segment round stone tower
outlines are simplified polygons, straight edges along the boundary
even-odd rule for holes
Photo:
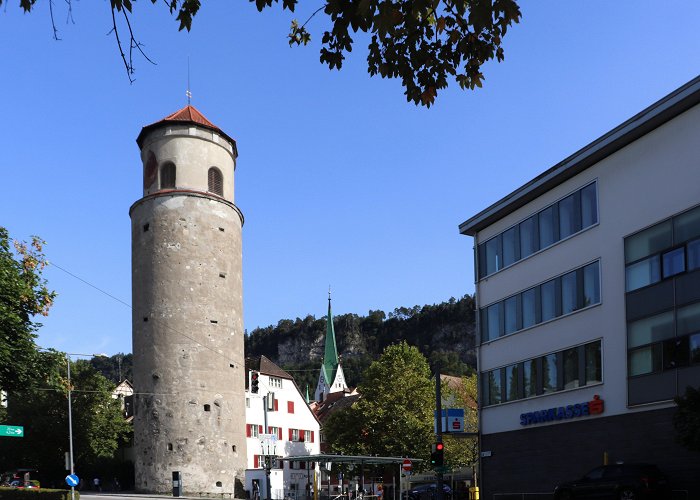
[[[183,494],[241,494],[246,464],[243,319],[242,314],[242,214],[234,203],[234,175],[237,152],[235,141],[205,118],[199,111],[189,105],[160,121],[143,128],[137,139],[143,165],[143,197],[130,207],[132,239],[132,329],[135,401],[134,432],[135,487],[140,492],[167,493],[172,491],[173,472],[181,472]]]

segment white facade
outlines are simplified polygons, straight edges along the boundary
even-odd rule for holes
[[[697,474],[683,457],[688,453],[674,443],[672,420],[674,397],[683,394],[686,385],[700,386],[700,332],[681,326],[681,317],[686,325],[700,319],[700,221],[700,141],[700,77],[655,104],[460,225],[461,232],[474,237],[477,301],[480,337],[477,349],[480,397],[483,494],[489,496],[499,492],[542,492],[562,480],[573,479],[607,460],[657,463],[673,482],[692,492]],[[660,244],[651,236],[639,258],[626,258],[626,238],[665,221],[675,229],[682,219],[687,237],[673,235]],[[662,315],[675,318],[663,333],[647,325],[646,340],[635,344],[630,333],[638,323]],[[643,268],[650,278],[648,284],[634,288],[627,284],[629,270],[648,258],[658,263],[659,269]],[[520,468],[521,464],[545,460],[548,468]],[[670,259],[677,251],[679,269],[672,269]],[[639,371],[631,361],[637,354],[644,367]]]
[[[276,436],[275,454],[280,458],[294,455],[310,455],[320,453],[320,424],[310,409],[293,379],[273,375],[260,371],[258,394],[252,394],[249,387],[246,393],[246,418],[247,458],[248,468],[246,472],[245,489],[253,493],[253,481],[258,481],[262,497],[264,497],[265,479],[265,472],[263,468],[261,437],[265,432],[265,419],[264,396],[273,401],[268,407],[267,416],[267,433]],[[314,468],[307,472],[306,465],[278,460],[274,464],[270,474],[272,499],[293,498],[303,498],[306,494],[308,484],[312,485],[314,480]]]
[[[323,363],[319,373],[319,377],[316,389],[314,393],[314,399],[317,401],[322,401],[326,399],[329,394],[339,392],[345,391],[348,387],[345,380],[343,369],[341,364],[338,364],[335,373],[334,380],[330,383],[326,378],[327,372]]]
[[[700,157],[700,143],[695,138],[700,122],[700,107],[696,106],[624,148],[509,214],[477,234],[475,244],[483,242],[592,182],[597,183],[600,222],[477,282],[477,305],[481,308],[599,259],[601,276],[601,303],[483,344],[479,350],[480,373],[486,371],[602,338],[603,383],[569,391],[563,391],[488,407],[482,410],[482,427],[484,434],[521,429],[519,417],[521,413],[568,405],[574,400],[589,401],[597,393],[605,402],[604,416],[641,411],[627,406],[627,362],[625,304],[625,270],[623,237],[673,215],[700,202],[700,181],[697,162]],[[669,150],[674,152],[672,162],[668,158]],[[656,404],[669,407],[672,401]],[[560,421],[544,425],[555,425],[565,423]]]

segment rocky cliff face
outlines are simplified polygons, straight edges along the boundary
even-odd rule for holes
[[[418,347],[431,362],[440,361],[444,373],[460,375],[475,369],[475,316],[473,297],[468,295],[458,300],[454,299],[439,304],[396,309],[388,315],[381,311],[371,311],[365,316],[350,314],[335,316],[334,321],[338,350],[350,385],[358,384],[363,369],[376,359],[388,345],[404,340]],[[300,388],[304,388],[307,383],[314,388],[323,354],[327,319],[308,316],[304,319],[280,320],[277,325],[254,330],[246,339],[246,356],[264,355],[294,375]]]

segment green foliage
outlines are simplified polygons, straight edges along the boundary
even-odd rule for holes
[[[502,40],[511,25],[520,21],[521,13],[516,0],[399,0],[392,2],[385,0],[324,0],[303,25],[293,19],[288,37],[290,45],[308,45],[312,36],[305,26],[320,11],[331,20],[331,27],[323,32],[321,39],[320,62],[332,69],[341,69],[347,53],[352,52],[355,33],[365,33],[369,38],[367,62],[369,75],[400,79],[408,101],[428,107],[434,103],[438,91],[447,87],[449,79],[453,79],[462,89],[481,87],[484,79],[482,65],[494,59],[500,62],[504,59]],[[164,4],[175,17],[180,29],[190,30],[193,19],[201,7],[201,0],[165,0]],[[131,37],[131,47],[141,51],[141,44],[135,40],[129,19],[135,0],[110,0],[115,35],[128,72],[134,72],[131,59],[127,62],[119,39],[115,13],[124,14]],[[261,11],[280,0],[249,0]],[[27,12],[32,10],[36,0],[20,0],[20,7]],[[282,7],[294,12],[298,0],[281,0]],[[66,0],[71,10],[73,0]]]
[[[456,387],[443,381],[441,389],[443,408],[465,408],[465,432],[478,432],[477,395],[477,378],[476,373],[466,377],[462,377]],[[451,468],[472,467],[478,460],[478,442],[476,437],[462,438],[456,438],[444,433],[443,438],[445,445],[445,465]]]
[[[36,378],[36,371],[41,368],[37,363],[37,356],[35,340],[36,336],[35,332],[41,325],[32,320],[37,315],[47,316],[56,294],[48,289],[46,281],[42,276],[42,272],[47,264],[42,248],[45,243],[37,237],[33,237],[31,243],[14,241],[12,251],[8,232],[4,227],[0,227],[0,388],[11,391],[33,384]]]
[[[64,453],[69,450],[68,428],[68,404],[67,397],[68,385],[65,354],[54,351],[37,353],[45,368],[45,377],[41,379],[37,387],[11,392],[8,397],[7,421],[25,427],[25,435],[22,439],[8,440],[0,450],[0,463],[13,464],[37,468],[44,477],[59,478],[64,476]],[[125,443],[131,431],[130,425],[124,419],[119,401],[111,397],[113,385],[93,368],[87,360],[71,362],[72,404],[74,457],[77,471],[81,472],[113,457],[119,445]]]
[[[692,387],[688,386],[683,397],[676,398],[677,409],[673,421],[676,432],[677,441],[686,448],[693,451],[700,451],[700,388],[696,389]]]
[[[324,424],[324,432],[334,453],[359,454],[375,454],[383,456],[408,456],[427,459],[433,439],[433,413],[435,393],[428,362],[416,347],[401,342],[386,348],[380,358],[369,366],[362,383],[358,389],[361,395],[360,399],[350,408],[333,413]]]
[[[110,357],[102,356],[93,357],[89,362],[100,374],[116,385],[126,379],[133,381],[133,354],[118,353]]]
[[[71,500],[71,494],[70,490],[62,489],[46,489],[48,488],[35,489],[0,488],[0,497],[3,500]],[[79,492],[75,490],[75,500],[79,500],[80,496]]]

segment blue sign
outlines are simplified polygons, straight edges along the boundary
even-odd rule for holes
[[[452,408],[448,409],[442,409],[442,416],[441,421],[442,433],[457,432],[464,432],[464,418],[465,410],[462,408]],[[434,410],[434,431],[437,435],[437,412]]]
[[[73,487],[77,486],[79,483],[79,479],[77,475],[73,474],[66,476],[65,480],[68,486]]]

